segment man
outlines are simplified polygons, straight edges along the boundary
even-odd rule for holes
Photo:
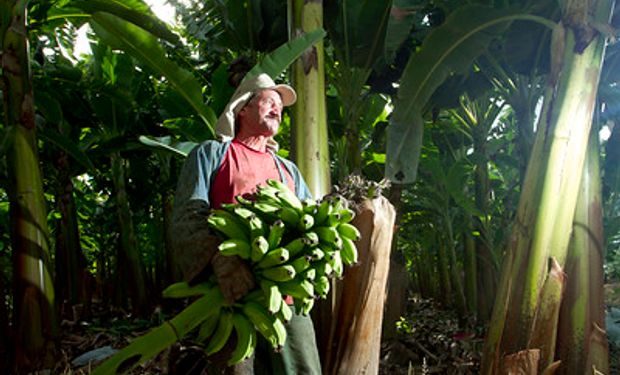
[[[181,173],[176,194],[172,228],[174,248],[185,279],[191,282],[210,272],[214,273],[224,296],[230,302],[236,301],[256,286],[247,264],[241,258],[220,256],[216,250],[219,240],[209,230],[206,219],[210,209],[232,202],[237,195],[250,196],[255,193],[257,185],[265,185],[267,179],[277,179],[288,185],[301,199],[310,198],[310,193],[298,169],[292,162],[277,156],[274,152],[277,144],[272,138],[279,130],[283,107],[292,105],[296,100],[296,92],[288,85],[276,85],[268,75],[262,74],[242,81],[217,122],[216,133],[220,141],[208,141],[198,146],[190,153]],[[281,353],[274,353],[261,347],[257,348],[255,367],[251,359],[225,371],[240,374],[253,374],[256,366],[256,371],[268,374],[320,374],[320,365],[311,318],[296,314],[287,327],[287,342]]]

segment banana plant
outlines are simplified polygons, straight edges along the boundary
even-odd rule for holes
[[[500,9],[474,4],[467,4],[451,12],[443,24],[430,32],[417,52],[411,56],[400,79],[400,86],[394,102],[394,110],[388,127],[385,177],[396,183],[410,183],[414,181],[422,145],[425,112],[427,111],[430,98],[437,89],[450,75],[468,70],[475,59],[482,54],[509,23],[518,20],[526,20],[536,22],[551,28],[556,24],[546,18],[518,9]]]
[[[376,121],[367,121],[373,112],[377,94],[371,85],[370,78],[373,73],[376,75],[390,65],[395,63],[396,54],[407,41],[415,21],[414,15],[421,10],[417,1],[404,0],[382,2],[358,2],[334,1],[325,3],[325,24],[334,49],[333,57],[327,60],[329,82],[336,90],[337,96],[327,98],[336,109],[330,111],[331,132],[330,137],[334,143],[342,145],[334,148],[334,157],[340,167],[336,169],[335,180],[342,180],[351,173],[361,173],[366,160],[363,160],[364,151],[370,148],[372,142],[366,143],[362,140],[370,138]]]
[[[556,354],[557,346],[556,337],[562,292],[566,282],[564,270],[579,188],[574,182],[580,180],[587,151],[588,138],[592,124],[592,118],[606,41],[597,25],[609,22],[613,1],[600,1],[585,7],[573,2],[561,2],[562,23],[555,26],[551,54],[551,68],[542,112],[532,153],[530,158],[508,251],[503,265],[502,276],[483,355],[482,374],[496,373],[500,368],[510,371],[522,358],[529,362],[533,371],[550,371],[562,365]],[[584,27],[593,29],[593,34],[585,39],[574,30]],[[566,20],[576,20],[576,24]]]
[[[55,314],[55,298],[50,261],[50,239],[36,136],[35,115],[26,23],[26,12],[28,1],[2,0],[0,4],[0,48],[3,52],[1,57],[4,125],[7,137],[6,150],[12,224],[11,237],[14,256],[14,312],[16,339],[13,343],[18,363],[12,364],[18,368],[34,370],[45,367],[50,368],[53,362],[54,340],[59,331]]]
[[[179,44],[178,37],[174,34],[159,20],[153,16],[148,6],[140,0],[134,0],[127,2],[121,2],[114,0],[98,0],[93,2],[89,1],[73,1],[68,3],[63,7],[53,8],[51,16],[55,19],[61,19],[76,20],[80,22],[88,21],[99,37],[106,43],[115,48],[123,50],[130,54],[161,76],[165,77],[172,85],[179,94],[192,108],[210,132],[213,138],[216,118],[212,110],[204,102],[200,83],[192,73],[169,58],[158,38],[173,44]]]

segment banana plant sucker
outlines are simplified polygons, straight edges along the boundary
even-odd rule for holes
[[[565,276],[563,272],[579,188],[575,181],[580,181],[585,158],[606,40],[595,25],[609,22],[613,1],[606,0],[585,4],[574,2],[565,3],[562,21],[555,27],[552,45],[552,66],[545,97],[545,105],[539,121],[535,144],[529,161],[516,219],[503,269],[502,280],[495,304],[492,321],[484,348],[482,373],[489,374],[506,367],[519,355],[535,362],[541,371],[554,365],[558,318]]]

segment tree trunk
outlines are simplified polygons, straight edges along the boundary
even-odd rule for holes
[[[382,336],[383,340],[393,338],[397,335],[396,323],[406,312],[407,293],[409,284],[409,276],[406,267],[404,256],[397,248],[398,241],[396,239],[392,244],[390,266],[390,270],[387,287],[387,296],[384,314]],[[396,212],[395,222],[400,223],[402,218],[401,205],[402,185],[393,185],[391,189],[389,199]]]
[[[559,370],[561,374],[586,374],[594,367],[603,374],[609,374],[608,347],[605,331],[605,314],[603,296],[603,246],[604,242],[602,216],[601,191],[601,181],[599,167],[599,155],[598,132],[592,128],[587,158],[582,177],[580,191],[575,214],[573,232],[566,262],[566,272],[569,276],[561,309],[558,342],[558,357],[562,361]]]
[[[293,157],[313,196],[318,199],[331,192],[331,184],[329,158],[325,92],[324,53],[323,42],[321,41],[309,49],[292,65],[292,81],[297,93],[297,101],[293,108],[291,132]],[[289,40],[300,35],[323,27],[323,0],[288,0],[289,22]],[[333,319],[333,311],[338,293],[335,282],[331,282],[332,292],[329,299],[318,301],[312,313],[320,356],[325,359],[324,345],[328,339],[329,328]]]
[[[464,241],[464,258],[463,262],[464,274],[464,285],[467,308],[471,315],[477,320],[479,315],[477,307],[478,297],[477,280],[476,253],[475,241],[472,232],[471,218],[470,222],[462,234]]]
[[[122,254],[118,257],[117,262],[123,262],[127,274],[120,279],[128,281],[132,310],[139,315],[143,315],[148,311],[150,304],[147,298],[146,289],[146,281],[145,272],[141,260],[127,193],[125,186],[125,166],[124,161],[118,153],[114,153],[111,158],[112,166],[112,177],[115,190],[115,194],[120,231],[121,240],[120,247]]]
[[[292,123],[292,128],[294,160],[299,168],[314,197],[319,198],[330,192],[331,188],[328,141],[325,90],[324,55],[323,42],[320,41],[304,53],[294,64],[292,70],[293,83],[297,93],[297,101],[293,108]],[[290,24],[290,39],[323,27],[323,7],[322,0],[289,0]]]
[[[11,235],[14,260],[14,311],[13,315],[15,331],[15,372],[25,372],[50,367],[54,364],[55,342],[58,331],[56,319],[54,292],[50,266],[49,233],[47,223],[47,211],[44,197],[35,130],[34,104],[31,78],[26,25],[26,10],[28,1],[1,0],[0,10],[8,23],[0,23],[0,30],[2,57],[2,87],[4,106],[4,123],[11,136],[11,146],[7,153],[7,163],[10,187],[8,192],[10,199]]]
[[[335,309],[334,319],[330,331],[330,339],[326,358],[323,362],[323,374],[378,374],[381,339],[381,324],[386,294],[385,288],[389,272],[390,255],[395,215],[395,210],[386,198],[380,197],[362,202],[356,216],[351,223],[360,230],[361,238],[356,243],[359,253],[359,264],[347,269],[345,277],[342,282],[342,294]]]
[[[498,373],[504,359],[525,349],[540,350],[539,371],[545,370],[547,365],[554,362],[555,342],[564,276],[563,272],[579,188],[574,182],[581,179],[606,40],[588,23],[593,15],[597,23],[608,22],[613,1],[600,1],[585,7],[581,2],[567,2],[562,22],[557,26],[552,47],[552,66],[544,109],[541,115],[536,140],[528,166],[514,227],[504,265],[503,273],[483,354],[482,374]]]
[[[85,301],[90,296],[85,288],[88,283],[86,279],[86,261],[83,255],[80,240],[77,214],[73,192],[73,186],[69,169],[69,157],[65,152],[59,152],[56,165],[58,173],[57,180],[57,193],[56,198],[58,210],[61,214],[56,237],[56,282],[57,298],[62,307],[61,314],[70,312],[72,307]],[[79,317],[68,316],[71,319]]]

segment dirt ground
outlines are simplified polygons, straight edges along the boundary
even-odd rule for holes
[[[483,343],[483,332],[479,329],[462,330],[463,322],[451,311],[442,310],[434,301],[411,298],[409,304],[407,317],[400,322],[402,334],[398,338],[382,343],[380,375],[419,374],[475,374],[479,373],[480,355]],[[97,348],[123,348],[134,338],[146,332],[154,324],[154,320],[144,321],[130,320],[117,316],[105,321],[77,322],[63,322],[62,349],[63,359],[52,373],[57,374],[90,374],[93,365],[77,366],[70,364],[79,355]],[[134,370],[132,374],[160,374],[199,375],[204,374],[204,359],[201,355],[201,350],[186,343],[177,343],[150,361]],[[605,285],[606,305],[620,308],[620,283]],[[620,375],[620,347],[610,346],[610,375]]]

